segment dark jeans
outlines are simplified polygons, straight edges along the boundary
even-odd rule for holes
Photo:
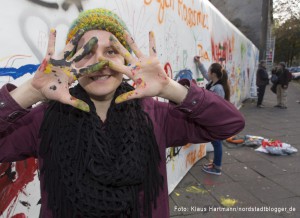
[[[222,157],[222,142],[219,140],[215,141],[213,141],[211,142],[213,146],[214,150],[214,158],[213,162],[216,166],[221,167]]]
[[[264,95],[265,93],[266,85],[259,85],[261,86],[257,86],[257,96],[258,94],[257,106],[261,105],[263,100]]]

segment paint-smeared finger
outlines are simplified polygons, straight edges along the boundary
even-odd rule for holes
[[[118,40],[114,35],[111,35],[109,39],[113,48],[117,50],[119,54],[120,53],[123,56],[128,63],[132,63],[136,61],[135,60],[134,58],[126,48],[124,48],[124,47]]]
[[[109,63],[108,67],[111,69],[123,74],[124,74],[130,78],[131,79],[133,79],[135,75],[136,74],[138,69],[137,67],[133,67],[130,65],[131,66],[126,66],[123,64],[118,63],[104,58],[102,57],[97,60],[102,61],[108,61]],[[133,69],[134,68],[136,69]]]
[[[115,100],[115,103],[118,104],[123,102],[126,101],[133,99],[139,98],[143,97],[135,90],[132,91],[128,92],[127,92],[123,94],[118,96]]]
[[[155,56],[153,57],[157,56],[156,48],[155,37],[154,32],[150,31],[149,34],[149,52],[150,56]]]
[[[124,34],[124,35],[127,42],[130,47],[136,56],[136,57],[140,58],[145,56],[144,55],[140,50],[131,36],[126,30]]]
[[[84,30],[82,29],[81,28],[67,44],[65,48],[63,53],[64,57],[64,59],[69,59],[75,54],[78,43],[84,33]]]
[[[70,62],[75,61],[73,62],[77,62],[79,61],[92,51],[95,45],[97,44],[98,40],[96,37],[92,37],[80,50],[76,52],[76,53],[73,57],[68,60]]]
[[[50,57],[55,53],[55,48],[56,34],[56,30],[53,28],[50,29],[49,38],[47,51],[47,55],[45,56]]]
[[[85,102],[70,95],[65,97],[60,100],[62,103],[70,105],[78,109],[83,111],[88,112],[90,111],[90,109],[89,105]]]
[[[99,71],[108,66],[109,65],[109,61],[101,61],[95,64],[90,65],[84,68],[82,68],[78,70],[72,70],[73,75],[77,78],[83,76],[87,76],[87,75],[97,71]]]

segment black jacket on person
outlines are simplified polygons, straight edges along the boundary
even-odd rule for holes
[[[269,77],[265,67],[261,66],[260,65],[257,71],[256,78],[256,84],[257,86],[261,86],[268,85],[269,83]]]
[[[276,75],[278,76],[278,83],[276,84],[279,84],[283,86],[288,86],[289,83],[291,79],[291,76],[289,70],[288,70],[284,68],[285,69],[280,70],[282,69],[280,69],[276,71]]]

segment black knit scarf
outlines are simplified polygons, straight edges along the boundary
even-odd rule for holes
[[[78,217],[83,218],[96,217],[129,217],[138,218],[143,209],[143,216],[152,217],[151,208],[152,203],[156,208],[156,199],[163,184],[163,178],[160,174],[158,169],[160,158],[158,147],[153,130],[153,125],[147,113],[142,110],[140,100],[132,100],[116,105],[113,100],[107,115],[107,119],[103,125],[97,114],[95,107],[88,95],[81,86],[77,86],[71,90],[71,94],[89,104],[91,112],[87,113],[55,101],[50,102],[42,124],[40,133],[41,141],[40,154],[43,159],[42,173],[44,173],[45,188],[48,195],[48,207],[52,210],[54,218],[65,218]],[[117,90],[114,98],[122,93],[133,90],[131,86],[123,82]],[[138,194],[141,189],[144,193],[143,203],[139,202]]]

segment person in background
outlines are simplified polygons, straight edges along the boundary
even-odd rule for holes
[[[228,75],[225,69],[218,63],[212,63],[207,72],[204,66],[201,62],[200,60],[200,56],[195,56],[194,61],[199,69],[204,78],[208,81],[208,84],[206,85],[206,89],[214,93],[224,99],[230,102],[230,88],[228,79]],[[214,158],[212,163],[204,164],[203,168],[201,169],[207,173],[213,174],[216,175],[221,175],[222,155],[222,142],[219,138],[218,140],[214,140],[211,142],[213,146],[214,150]]]
[[[258,108],[262,108],[264,107],[262,103],[263,101],[264,96],[266,88],[266,87],[269,83],[269,78],[268,74],[266,70],[266,62],[263,60],[261,60],[259,64],[258,69],[256,75],[256,79],[257,93],[258,97],[257,102],[257,106]]]
[[[286,66],[284,62],[280,62],[277,67],[275,73],[278,79],[276,89],[277,101],[277,105],[273,106],[283,109],[287,109],[287,91],[289,83],[290,82],[292,77],[291,74],[287,68],[286,70]]]

